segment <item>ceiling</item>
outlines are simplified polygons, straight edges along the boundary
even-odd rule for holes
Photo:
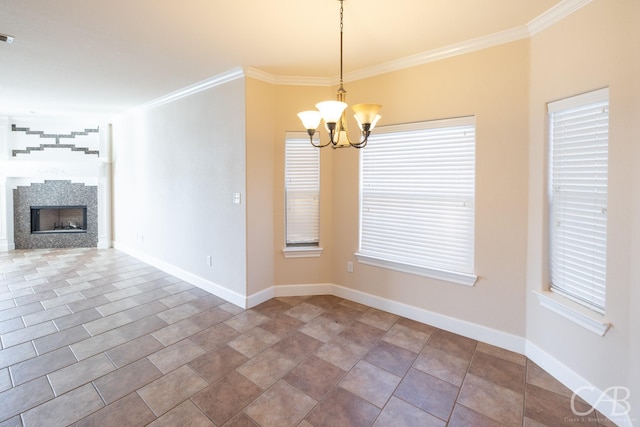
[[[44,113],[74,113],[115,114],[149,102],[162,96],[239,67],[249,67],[274,76],[335,78],[339,71],[339,2],[335,0],[120,0],[98,1],[66,0],[0,0],[0,32],[15,37],[13,44],[0,43],[0,115]],[[513,29],[522,28],[554,7],[568,0],[344,0],[344,69],[345,75]]]

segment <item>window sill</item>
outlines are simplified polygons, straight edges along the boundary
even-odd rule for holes
[[[303,258],[318,257],[322,254],[323,248],[315,246],[309,246],[305,247],[288,247],[281,250],[285,258]]]
[[[376,266],[402,272],[423,276],[454,283],[467,286],[474,286],[478,277],[475,275],[439,270],[433,269],[381,259],[361,254],[361,253],[354,254],[360,263]]]
[[[533,291],[538,298],[540,305],[554,312],[600,336],[604,336],[612,325],[604,320],[604,316],[597,313],[552,291]]]

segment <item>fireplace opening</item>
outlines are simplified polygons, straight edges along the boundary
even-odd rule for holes
[[[31,234],[48,233],[87,233],[87,206],[31,206]]]

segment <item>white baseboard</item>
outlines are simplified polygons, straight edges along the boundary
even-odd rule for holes
[[[630,416],[619,402],[614,402],[610,399],[602,400],[603,392],[549,354],[524,338],[487,327],[381,297],[330,283],[274,286],[246,297],[175,266],[126,246],[114,242],[114,248],[205,290],[242,308],[250,308],[275,297],[322,295],[332,295],[344,298],[401,316],[521,354],[526,356],[570,389],[576,391],[579,396],[602,413],[619,426],[633,427]]]
[[[587,380],[556,359],[548,353],[529,341],[526,342],[526,356],[535,363],[568,388],[573,391],[581,398],[594,408],[602,413],[618,426],[633,427],[629,412],[620,402],[614,400],[610,397],[606,397],[605,392],[594,386]],[[595,414],[591,414],[590,417],[595,417]],[[626,396],[620,396],[622,399]]]
[[[534,362],[571,390],[578,391],[577,395],[602,413],[619,426],[629,427],[633,426],[629,415],[621,404],[615,401],[613,407],[610,399],[601,399],[604,393],[589,382],[547,353],[524,338],[462,320],[359,291],[333,284],[310,284],[306,285],[289,285],[275,286],[247,298],[249,308],[274,297],[285,296],[331,295],[347,299],[414,320],[524,355]]]
[[[112,242],[110,239],[106,239],[100,238],[99,237],[97,245],[97,249],[108,249],[112,247]]]
[[[0,244],[0,252],[6,252],[15,250],[15,244]]]
[[[154,257],[117,242],[113,242],[114,248],[157,268],[180,279],[185,281],[238,306],[244,308],[248,308],[246,297],[224,287],[171,264],[167,262]]]
[[[286,296],[332,295],[344,298],[404,317],[421,322],[503,348],[522,354],[525,350],[525,339],[520,337],[473,323],[464,321],[413,306],[334,284],[326,283],[320,284],[286,285],[276,286],[248,297],[248,307],[255,306],[254,302],[263,302],[273,297]]]

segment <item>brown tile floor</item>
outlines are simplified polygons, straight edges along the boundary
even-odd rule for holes
[[[579,420],[570,410],[571,392],[523,356],[347,300],[332,296],[275,298],[247,311],[115,250],[61,249],[0,252],[0,426],[209,426],[499,426],[556,426],[581,424],[598,426],[598,413]],[[580,410],[589,410],[583,401]]]

